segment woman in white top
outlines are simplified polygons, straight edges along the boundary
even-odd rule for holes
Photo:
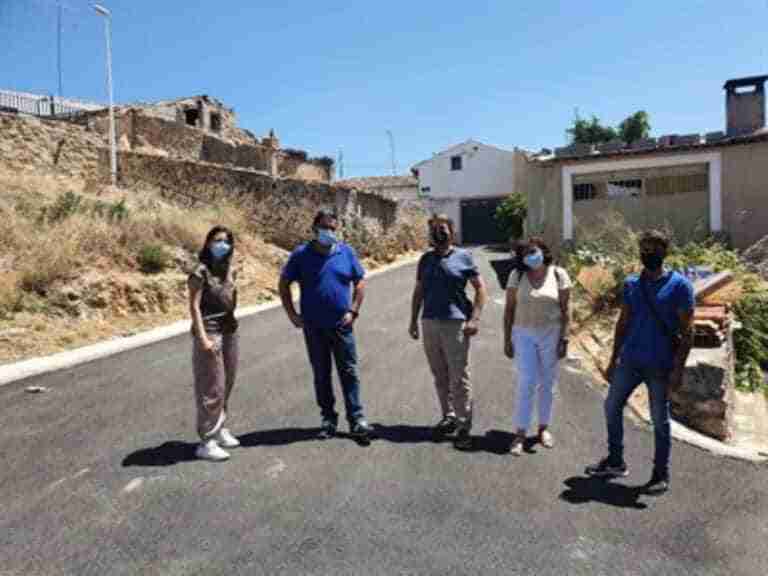
[[[516,252],[522,269],[511,273],[507,286],[504,322],[504,351],[509,358],[516,358],[519,375],[516,398],[515,422],[516,432],[510,451],[515,456],[521,456],[527,431],[531,424],[535,392],[538,391],[538,441],[546,448],[554,447],[554,440],[549,430],[552,415],[553,391],[559,377],[559,361],[567,355],[569,320],[569,301],[571,282],[566,271],[554,265],[550,250],[540,237],[531,237],[527,242],[518,246]]]

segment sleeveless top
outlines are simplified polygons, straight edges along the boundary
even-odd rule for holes
[[[234,333],[238,327],[238,323],[234,315],[237,303],[237,290],[233,280],[223,279],[213,274],[205,264],[200,263],[189,276],[188,283],[189,287],[202,290],[200,306],[204,329],[209,333],[223,334],[228,333]]]
[[[539,288],[534,288],[528,279],[527,273],[514,272],[509,276],[508,287],[517,291],[517,304],[515,318],[515,326],[526,328],[546,328],[560,324],[562,317],[562,311],[560,305],[559,292],[571,288],[571,282],[566,270],[553,266],[549,266],[542,284]]]

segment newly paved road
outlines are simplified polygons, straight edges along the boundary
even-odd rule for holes
[[[561,382],[554,433],[560,444],[552,451],[538,449],[518,459],[505,455],[516,381],[511,364],[501,355],[501,305],[491,304],[483,317],[483,331],[473,346],[476,402],[475,451],[459,453],[448,443],[432,443],[428,427],[437,417],[436,400],[421,347],[406,336],[413,266],[372,279],[358,329],[365,402],[370,421],[378,425],[381,438],[365,448],[344,437],[324,442],[313,440],[318,421],[302,339],[278,309],[242,322],[243,353],[239,383],[232,401],[232,427],[245,443],[226,464],[193,461],[194,424],[189,338],[183,337],[70,370],[0,388],[0,575],[237,574],[382,574],[764,575],[768,573],[768,468],[712,457],[696,449],[675,443],[672,492],[656,499],[642,495],[636,487],[647,480],[653,440],[647,429],[628,427],[627,454],[633,474],[625,481],[606,484],[583,477],[584,466],[604,453],[604,437],[600,395],[580,376],[565,372]],[[34,396],[23,391],[30,384],[46,385],[50,392]],[[487,253],[479,252],[488,279]],[[495,299],[502,294],[492,280]]]

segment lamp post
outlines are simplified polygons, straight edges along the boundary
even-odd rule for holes
[[[98,4],[94,4],[93,7],[96,12],[105,18],[105,26],[107,57],[107,78],[109,102],[109,129],[110,151],[110,160],[111,182],[113,186],[117,186],[117,161],[116,136],[113,94],[112,71],[112,56],[111,52],[112,36],[111,25],[112,21],[111,12],[104,7]]]

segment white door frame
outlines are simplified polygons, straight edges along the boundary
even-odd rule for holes
[[[561,169],[561,184],[563,203],[563,240],[572,240],[574,231],[573,212],[573,192],[572,177],[576,175],[599,172],[640,169],[704,163],[708,164],[709,182],[710,232],[722,231],[722,161],[720,152],[710,152],[708,153],[695,153],[656,157],[609,161],[594,162],[578,165],[564,165]]]

